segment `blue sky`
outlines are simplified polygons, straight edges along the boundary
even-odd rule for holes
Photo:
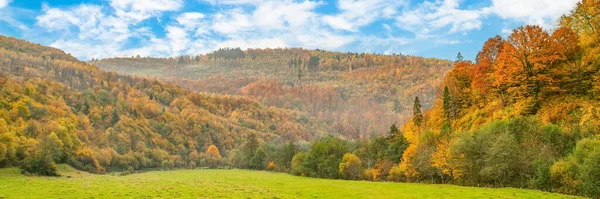
[[[473,59],[485,41],[496,35],[507,36],[513,28],[528,24],[540,25],[551,32],[557,19],[571,10],[579,0],[329,0],[325,1],[307,0],[44,0],[0,0],[0,34],[19,38],[59,48],[83,60],[108,57],[140,55],[145,56],[173,56],[206,53],[221,47],[264,48],[291,47],[316,48],[343,52],[396,53],[448,59],[453,59],[459,51],[468,59]]]

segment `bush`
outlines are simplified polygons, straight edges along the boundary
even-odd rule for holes
[[[304,176],[305,175],[303,166],[305,158],[306,158],[306,153],[302,152],[295,154],[292,160],[291,166],[292,168],[291,173],[294,175]]]
[[[595,198],[600,197],[600,140],[586,138],[578,142],[573,153],[565,159],[554,164],[551,169],[551,177],[553,181],[557,182],[557,191],[562,193],[571,194],[579,194]]]
[[[274,162],[272,161],[270,162],[269,162],[266,168],[268,171],[274,171],[276,168],[276,166]]]
[[[353,180],[357,179],[360,177],[361,169],[361,161],[356,155],[348,153],[346,153],[343,157],[341,162],[339,165],[339,171],[341,175],[344,179],[348,179]]]
[[[303,167],[306,175],[313,177],[328,178],[335,179],[340,177],[339,172],[339,164],[342,159],[343,155],[348,151],[346,142],[337,138],[331,136],[327,136],[315,142],[311,147],[310,151],[304,160]]]
[[[93,173],[104,173],[105,169],[102,167],[98,161],[93,155],[92,151],[88,148],[83,148],[78,150],[74,157],[69,158],[69,164],[75,168],[79,170],[87,171]]]
[[[251,168],[257,170],[264,170],[266,166],[266,154],[263,148],[261,147],[259,147],[256,151],[254,156],[251,160]]]
[[[396,165],[392,167],[387,178],[390,181],[396,182],[400,182],[405,180],[404,173],[399,165]]]
[[[36,157],[26,158],[21,165],[21,169],[23,169],[24,174],[32,174],[46,176],[59,176],[55,163],[48,157],[45,158],[40,156],[34,156]]]
[[[363,179],[373,181],[377,181],[379,180],[381,175],[381,171],[380,169],[370,168],[368,169],[366,169],[363,174]]]

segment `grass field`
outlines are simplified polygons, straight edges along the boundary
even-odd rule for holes
[[[160,171],[142,173],[125,176],[95,175],[75,170],[65,165],[58,165],[63,177],[30,177],[21,175],[18,168],[8,168],[0,169],[0,198],[574,198],[574,197],[531,190],[508,188],[497,189],[465,187],[449,185],[439,185],[353,181],[319,179],[300,177],[279,173],[239,170],[194,170]]]

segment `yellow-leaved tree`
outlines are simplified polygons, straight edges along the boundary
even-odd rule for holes
[[[359,178],[361,171],[361,162],[360,158],[355,155],[350,153],[346,153],[343,157],[341,162],[339,165],[339,171],[342,177],[346,179],[349,179],[354,180]]]

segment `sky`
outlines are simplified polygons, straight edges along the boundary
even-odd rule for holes
[[[514,28],[525,25],[539,25],[549,31],[554,30],[557,19],[571,11],[579,0],[320,0],[105,0],[0,0],[0,34],[27,40],[61,49],[82,60],[139,55],[157,57],[204,54],[223,47],[260,48],[296,47],[346,52],[361,52],[387,54],[400,54],[440,58],[453,60],[459,51],[467,59],[473,59],[487,39],[496,35],[507,37]]]

